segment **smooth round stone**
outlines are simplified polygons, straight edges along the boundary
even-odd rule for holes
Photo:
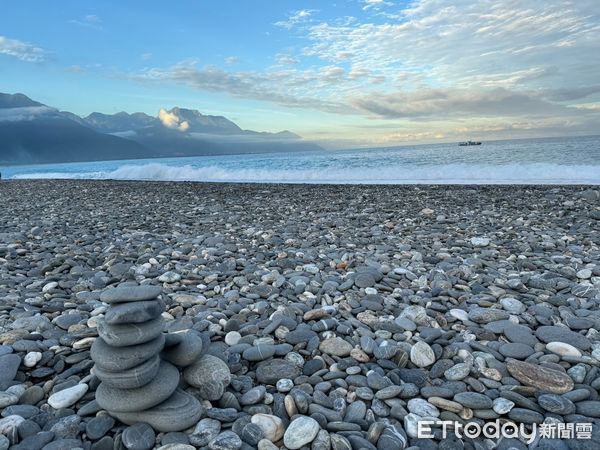
[[[104,416],[99,416],[95,417],[89,421],[86,425],[86,433],[88,438],[92,440],[97,440],[101,438],[107,434],[115,424],[115,420],[110,416]]]
[[[258,383],[270,385],[275,385],[279,379],[284,378],[294,379],[300,375],[300,368],[294,364],[286,360],[280,359],[272,359],[259,363],[259,364],[256,370],[256,375]]]
[[[444,373],[445,378],[450,381],[457,381],[461,380],[465,378],[469,375],[471,369],[471,365],[466,363],[459,363],[448,369]]]
[[[275,354],[276,349],[274,345],[262,344],[263,345],[254,346],[247,349],[242,353],[242,356],[245,360],[255,362],[262,361],[271,357]]]
[[[231,374],[227,364],[220,359],[212,355],[206,354],[193,364],[184,369],[183,376],[186,382],[197,389],[202,398],[208,400],[216,400],[220,399],[231,380]]]
[[[487,409],[492,408],[492,399],[482,394],[474,392],[462,392],[455,395],[453,399],[455,402],[459,403],[464,406],[473,409]]]
[[[243,441],[251,445],[257,445],[259,441],[264,438],[264,434],[261,428],[256,425],[252,423],[247,423],[243,428],[241,433],[241,437]]]
[[[451,316],[459,320],[464,322],[469,320],[468,314],[465,310],[455,308],[450,310],[449,313]]]
[[[276,387],[279,392],[289,392],[293,388],[294,384],[292,380],[285,378],[278,380],[276,384]]]
[[[420,341],[411,347],[410,356],[411,362],[418,367],[427,367],[435,363],[435,355],[432,349],[425,341]]]
[[[114,325],[108,324],[103,320],[98,320],[98,334],[108,345],[116,347],[122,347],[136,345],[151,341],[161,335],[164,325],[162,317],[144,323],[136,324],[118,324]]]
[[[225,343],[230,346],[233,346],[238,344],[242,337],[240,333],[236,331],[231,331],[226,334],[226,335],[224,339]]]
[[[258,413],[253,415],[251,419],[252,423],[260,427],[264,434],[265,438],[272,442],[278,442],[283,436],[284,432],[284,428],[283,421],[278,417],[274,415]]]
[[[158,337],[142,344],[123,347],[112,347],[107,344],[101,339],[96,339],[93,344],[90,351],[90,355],[96,364],[96,366],[108,371],[117,371],[126,370],[139,365],[150,359],[161,351],[165,343],[165,335],[161,333]]]
[[[543,422],[544,416],[538,412],[523,408],[514,408],[508,413],[508,417],[516,422],[528,424],[539,423]]]
[[[110,411],[112,415],[125,424],[133,424],[139,422],[143,422],[147,423],[157,431],[166,432],[182,431],[195,425],[203,414],[205,410],[196,398],[184,391],[177,389],[167,400],[151,408],[145,410],[126,412],[116,412]]]
[[[28,353],[27,353],[23,359],[23,365],[30,368],[35,366],[42,358],[42,352],[33,351]]]
[[[538,396],[537,401],[540,407],[546,410],[556,414],[564,415],[571,414],[575,412],[575,405],[571,401],[567,399],[562,396],[554,394],[543,394]]]
[[[562,342],[550,342],[546,344],[546,349],[551,352],[556,354],[562,357],[568,356],[569,357],[581,357],[582,353],[575,347],[569,344]]]
[[[528,328],[522,325],[513,324],[509,324],[504,327],[503,332],[508,340],[514,343],[520,343],[528,345],[532,347],[539,342],[537,338],[533,335],[531,329]]]
[[[600,418],[600,401],[594,400],[587,400],[585,401],[581,401],[576,404],[576,413],[584,416],[596,418]]]
[[[134,302],[150,300],[154,299],[162,293],[162,288],[158,286],[148,285],[144,285],[140,286],[121,286],[116,288],[104,290],[99,297],[102,302],[109,303]]]
[[[323,353],[340,357],[344,357],[349,355],[353,348],[352,344],[337,336],[325,340],[320,343],[319,348]]]
[[[528,386],[532,386],[544,391],[557,394],[562,394],[570,391],[574,388],[574,383],[570,376],[562,372],[545,367],[532,364],[512,359],[507,359],[506,366],[509,372],[515,379]]]
[[[407,404],[407,409],[412,413],[422,417],[439,417],[440,413],[437,407],[436,407],[427,401],[419,398],[415,398],[409,400]]]
[[[244,393],[240,399],[240,404],[245,406],[250,405],[256,404],[264,398],[267,389],[263,386],[257,386]]]
[[[8,406],[13,405],[19,402],[19,398],[17,395],[9,393],[10,392],[0,392],[0,409],[1,409]]]
[[[242,447],[243,443],[238,435],[231,431],[224,431],[217,436],[209,442],[208,447],[211,450],[237,450]]]
[[[318,422],[310,417],[304,416],[300,416],[291,422],[284,434],[284,445],[291,450],[297,450],[313,441],[317,435],[320,429]]]
[[[21,357],[16,354],[7,354],[0,356],[0,389],[5,389],[9,385],[5,385],[13,380],[14,380],[21,362]]]
[[[483,324],[494,321],[508,319],[509,317],[509,312],[500,309],[490,308],[475,307],[469,311],[468,316],[470,320],[476,323]]]
[[[499,302],[505,310],[513,314],[519,314],[525,311],[525,305],[520,301],[511,297],[502,298]]]
[[[179,381],[179,372],[176,367],[167,362],[163,361],[160,364],[157,376],[149,383],[139,388],[133,389],[120,389],[111,387],[105,383],[100,383],[96,391],[96,400],[101,407],[111,413],[118,412],[125,412],[142,411],[157,405],[165,400],[174,392],[178,385]]]
[[[535,334],[541,341],[546,343],[555,342],[561,342],[569,344],[581,350],[588,350],[591,346],[590,340],[581,334],[572,331],[565,327],[559,326],[541,326],[536,329]]]
[[[188,330],[184,332],[176,333],[175,334],[181,335],[182,339],[176,344],[163,349],[161,354],[162,358],[179,367],[186,367],[192,364],[199,359],[203,351],[203,343],[202,338],[199,333],[194,330]]]
[[[502,415],[503,414],[507,414],[515,405],[515,403],[509,400],[502,397],[497,397],[499,398],[494,399],[492,409],[497,413]]]
[[[502,355],[518,359],[524,359],[532,355],[534,351],[531,347],[525,344],[517,343],[507,343],[500,346],[499,351]]]
[[[209,418],[204,418],[198,422],[195,428],[192,433],[189,437],[190,443],[196,446],[201,447],[205,446],[220,433],[221,429],[221,423],[217,420]]]
[[[155,357],[148,360],[138,366],[122,371],[116,372],[112,372],[96,367],[94,371],[96,376],[104,383],[113,388],[126,389],[132,389],[141,387],[149,383],[157,376],[161,360],[157,354]]]
[[[153,300],[149,301],[130,302],[114,305],[109,308],[105,315],[105,319],[106,323],[114,325],[116,324],[141,323],[156,319],[160,316],[165,309],[165,304],[160,300]]]
[[[64,389],[53,394],[48,398],[48,403],[52,408],[57,409],[65,408],[70,406],[74,404],[85,395],[89,388],[88,384],[78,384],[69,388]]]
[[[156,436],[154,431],[150,425],[146,423],[137,423],[129,427],[124,430],[121,436],[123,445],[129,450],[149,450],[153,448],[155,444]]]

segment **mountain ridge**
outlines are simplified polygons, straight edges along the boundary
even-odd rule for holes
[[[140,112],[130,113],[123,111],[112,114],[95,112],[83,117],[67,111],[61,111],[31,99],[24,94],[0,94],[0,164],[24,164],[103,160],[256,153],[290,151],[323,150],[316,144],[304,140],[298,135],[287,130],[275,133],[245,130],[232,121],[223,116],[206,115],[195,109],[176,107],[169,109],[161,109],[156,117]]]

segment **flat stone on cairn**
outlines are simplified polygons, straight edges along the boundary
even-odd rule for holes
[[[100,299],[110,304],[104,318],[98,321],[98,336],[91,349],[91,356],[95,363],[94,373],[101,382],[96,390],[96,400],[98,405],[114,417],[129,425],[140,422],[146,422],[156,430],[162,432],[181,431],[194,425],[202,415],[203,409],[199,401],[191,395],[177,388],[180,382],[180,371],[175,365],[184,367],[197,361],[202,354],[202,338],[194,331],[189,331],[174,339],[167,339],[163,331],[164,324],[161,315],[165,308],[164,302],[158,298],[161,292],[160,287],[125,285],[102,292]],[[167,340],[174,344],[163,352]]]

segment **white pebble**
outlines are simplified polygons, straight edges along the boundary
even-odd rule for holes
[[[23,360],[23,364],[27,367],[34,367],[42,358],[42,353],[33,351],[26,354]]]
[[[226,334],[225,339],[225,343],[230,346],[232,346],[238,344],[242,337],[240,333],[236,331],[231,331]]]
[[[59,409],[68,407],[74,404],[85,395],[89,388],[87,384],[78,384],[72,387],[64,389],[56,393],[51,395],[48,400],[48,404],[55,409]]]

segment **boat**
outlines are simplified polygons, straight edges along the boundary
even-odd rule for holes
[[[479,141],[467,141],[465,142],[459,142],[458,146],[467,146],[479,145],[483,144]]]

